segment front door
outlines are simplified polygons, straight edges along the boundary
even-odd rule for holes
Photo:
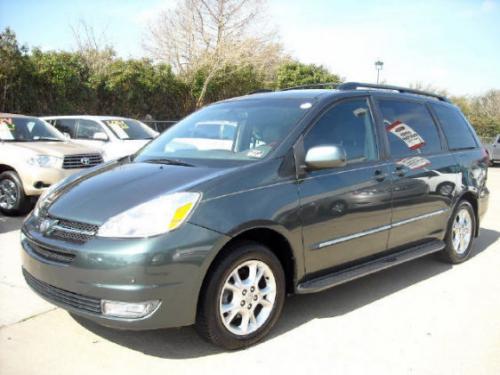
[[[303,240],[307,273],[321,272],[386,250],[391,217],[391,184],[387,163],[380,160],[376,141],[377,137],[368,99],[360,97],[339,102],[326,111],[304,136],[304,148],[306,153],[311,147],[334,144],[343,146],[347,155],[347,163],[345,167],[312,171],[308,171],[303,178],[299,180],[300,212],[303,225]]]

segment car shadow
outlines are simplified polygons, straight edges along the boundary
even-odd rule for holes
[[[323,292],[315,294],[293,296],[287,299],[283,313],[276,326],[265,340],[271,340],[314,319],[323,318],[332,318],[343,315],[439,274],[453,268],[450,264],[443,263],[436,260],[436,256],[430,255],[339,286]],[[73,316],[76,321],[85,328],[103,338],[118,344],[145,354],[162,358],[181,359],[201,357],[219,353],[223,350],[203,341],[196,333],[193,327],[188,327],[150,331],[120,331],[101,326],[85,319]],[[481,229],[481,235],[476,242],[473,257],[478,256],[500,237],[500,232],[488,229]]]
[[[23,221],[25,217],[26,216],[6,216],[0,213],[0,234],[18,230],[22,227]]]

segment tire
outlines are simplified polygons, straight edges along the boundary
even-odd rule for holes
[[[462,263],[468,259],[472,251],[476,227],[476,218],[473,207],[468,201],[462,200],[457,204],[449,223],[445,241],[446,243],[446,247],[440,254],[443,261],[454,264]],[[460,233],[464,234],[464,242],[460,242]]]
[[[285,275],[279,259],[265,246],[255,242],[245,241],[231,246],[209,271],[210,273],[200,293],[200,297],[195,328],[204,339],[222,348],[232,350],[244,348],[256,343],[268,334],[281,314],[286,294]],[[256,266],[256,275],[262,274],[257,281],[251,282],[249,275],[250,267]],[[229,309],[226,313],[221,313],[224,306]],[[239,284],[235,277],[236,272],[241,280]],[[248,317],[246,329],[243,316]]]
[[[0,174],[0,211],[4,214],[9,216],[26,214],[30,210],[32,205],[30,198],[25,195],[21,181],[16,172],[12,171],[7,171]]]

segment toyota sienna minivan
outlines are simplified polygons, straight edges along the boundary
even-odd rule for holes
[[[285,91],[255,94],[211,104],[179,122],[136,154],[72,176],[47,190],[21,228],[23,275],[32,289],[44,298],[74,314],[110,327],[139,330],[195,325],[202,337],[229,350],[249,346],[267,335],[280,316],[287,295],[317,292],[401,263],[434,253],[450,263],[460,263],[469,258],[488,204],[487,174],[488,156],[463,114],[444,97],[399,87],[344,82],[335,89],[300,88]],[[199,124],[232,124],[231,147],[213,142],[213,148],[199,147]]]

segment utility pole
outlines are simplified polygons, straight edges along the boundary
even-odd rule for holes
[[[384,62],[380,60],[377,60],[375,63],[375,67],[377,71],[377,78],[376,83],[379,84],[380,71],[383,69]]]

